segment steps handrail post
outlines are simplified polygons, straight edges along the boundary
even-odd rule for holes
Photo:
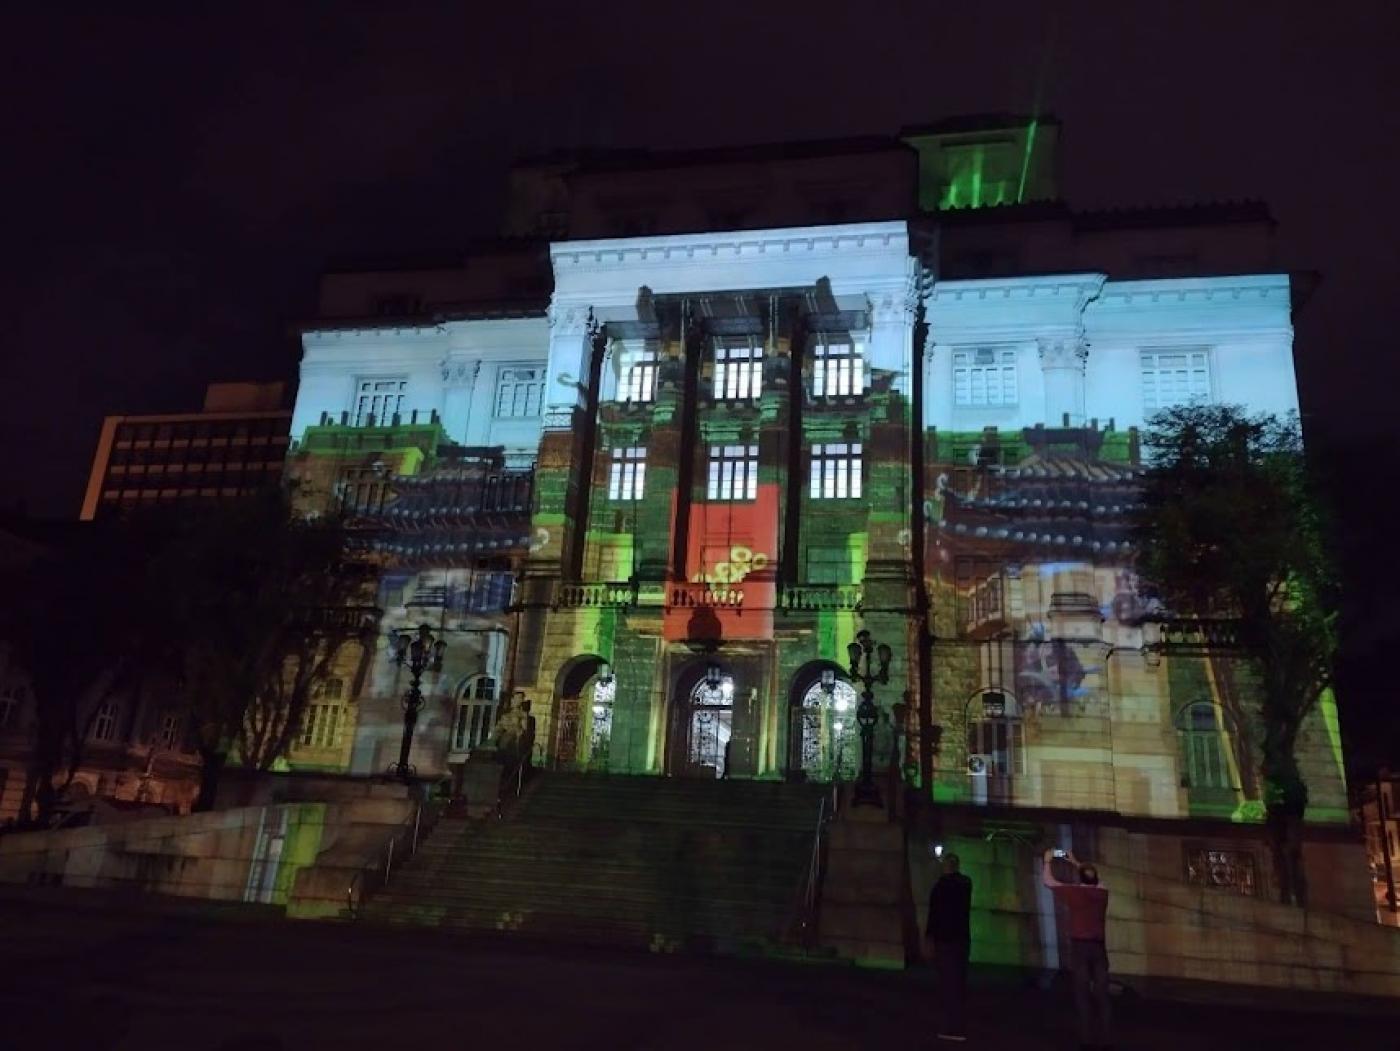
[[[422,810],[422,805],[420,802],[415,809],[414,823],[411,846],[411,854],[415,856],[418,847],[420,832],[420,826]]]
[[[384,868],[384,883],[387,884],[390,875],[392,864],[395,836],[390,836],[387,847]]]

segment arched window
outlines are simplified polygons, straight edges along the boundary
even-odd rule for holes
[[[466,681],[460,692],[456,719],[452,736],[452,751],[469,751],[487,742],[495,721],[498,688],[495,678],[487,675],[480,675]]]
[[[21,683],[12,683],[0,689],[0,731],[11,727],[12,723],[17,723],[28,696],[27,686]]]
[[[724,778],[727,769],[728,748],[732,732],[734,685],[732,676],[720,675],[717,680],[701,679],[691,691],[690,700],[691,709],[687,757],[690,767],[697,772],[713,770],[713,777]]]
[[[971,797],[974,802],[1009,803],[1015,800],[1015,782],[1027,774],[1024,726],[1018,703],[1008,692],[992,689],[974,696],[969,704],[967,731],[967,773],[970,781]]]
[[[589,764],[598,767],[607,767],[613,723],[614,703],[617,691],[617,682],[614,675],[607,673],[594,679],[591,692],[590,713]]]
[[[1233,789],[1231,773],[1227,758],[1228,740],[1220,708],[1209,702],[1202,701],[1187,705],[1178,713],[1177,726],[1181,749],[1181,779],[1183,787],[1198,789]]]
[[[800,710],[796,714],[800,725],[794,729],[800,736],[799,766],[809,779],[821,781],[839,780],[853,780],[859,773],[861,758],[859,737],[855,716],[858,698],[853,686],[847,681],[837,678],[827,691],[820,681],[813,682],[803,695]]]
[[[91,736],[94,741],[103,742],[109,742],[115,739],[120,706],[113,700],[106,700],[99,705],[92,724]]]

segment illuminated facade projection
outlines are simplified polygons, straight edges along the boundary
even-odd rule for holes
[[[1034,142],[1053,149],[1056,124],[980,134],[971,126],[914,129],[902,140],[587,164],[554,158],[513,172],[507,232],[542,235],[460,270],[328,278],[325,318],[307,329],[290,468],[309,504],[350,509],[364,548],[381,563],[387,627],[427,623],[447,639],[445,670],[430,681],[413,759],[421,775],[447,776],[487,737],[503,696],[531,700],[539,764],[549,769],[681,779],[827,782],[855,777],[860,758],[846,648],[863,629],[893,649],[889,683],[877,687],[876,758],[955,839],[974,877],[1005,888],[1005,907],[974,933],[980,959],[1055,964],[1054,916],[1017,849],[1063,839],[1122,879],[1164,879],[1163,900],[1204,886],[1230,899],[1270,894],[1251,665],[1219,633],[1164,619],[1134,576],[1130,525],[1143,475],[1140,431],[1154,410],[1198,400],[1278,413],[1295,411],[1290,278],[1270,265],[1267,213],[1255,206],[1084,216],[1053,202],[1053,157],[1029,156]],[[1347,861],[1345,782],[1331,697],[1307,724],[1298,748],[1310,791],[1308,862],[1316,900],[1339,912],[1370,910],[1363,863]],[[396,758],[403,683],[385,641],[343,700],[341,770],[379,774]],[[480,306],[530,273],[543,274],[524,303]],[[715,169],[770,187],[773,196],[716,188]],[[929,866],[909,851],[917,902]],[[400,290],[388,311],[370,292],[384,284]],[[433,302],[401,295],[416,282]]]

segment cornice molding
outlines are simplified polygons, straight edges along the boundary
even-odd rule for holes
[[[711,264],[769,258],[820,257],[866,253],[885,254],[895,247],[907,252],[907,227],[903,221],[808,227],[551,243],[550,253],[556,272],[571,270],[602,270],[640,265],[680,265]]]
[[[1106,275],[1099,273],[946,281],[936,281],[929,294],[929,302],[935,306],[953,304],[971,306],[983,304],[997,306],[1012,302],[1027,302],[1046,303],[1068,300],[1079,310],[1101,294],[1107,280]]]
[[[1274,303],[1289,304],[1291,294],[1289,277],[1285,274],[1258,274],[1188,278],[1179,278],[1107,282],[1102,293],[1103,306],[1119,307],[1155,304],[1169,307],[1176,304],[1193,304],[1205,302]]]

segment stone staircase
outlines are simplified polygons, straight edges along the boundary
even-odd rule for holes
[[[503,820],[443,821],[415,857],[365,909],[366,918],[382,922],[426,924],[670,951],[733,953],[775,948],[793,922],[808,866],[822,788],[766,782],[692,780],[548,773],[539,774],[516,809]]]

